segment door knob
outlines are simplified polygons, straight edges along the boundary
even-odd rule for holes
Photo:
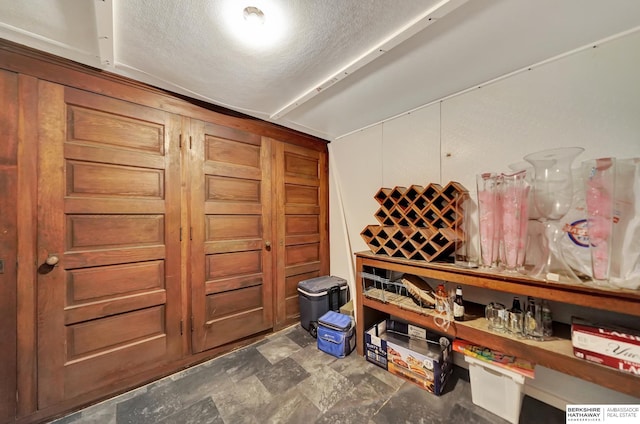
[[[47,265],[54,266],[58,264],[59,260],[58,256],[54,255],[49,255],[45,261],[45,262]]]
[[[266,241],[265,244],[266,249],[269,250],[270,250],[271,246],[271,242],[270,241]]]

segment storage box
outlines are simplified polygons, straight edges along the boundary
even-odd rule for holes
[[[354,322],[350,316],[332,311],[329,311],[318,319],[317,340],[318,349],[322,351],[338,358],[343,358],[350,354],[353,350],[355,346],[355,329]]]
[[[595,324],[580,318],[573,317],[572,322],[572,340],[573,350],[576,357],[614,368],[631,374],[640,375],[640,331],[622,327],[605,324]]]
[[[375,325],[365,333],[366,359],[371,362],[437,395],[442,394],[447,380],[453,369],[451,341],[446,337],[430,332],[423,328],[393,320],[386,320]]]
[[[348,301],[348,292],[347,281],[341,278],[333,276],[324,276],[300,281],[297,288],[299,296],[300,321],[303,328],[311,333],[316,338],[317,322],[320,317],[330,310],[336,311]]]
[[[353,302],[354,301],[350,300],[349,301],[339,308],[339,312],[343,314],[348,315],[352,317],[354,316],[354,307]]]
[[[490,363],[465,355],[465,360],[469,365],[469,369],[472,397],[472,402],[477,405],[512,423],[518,423],[519,419],[523,396],[524,396],[523,387],[525,377],[519,373],[504,369]]]

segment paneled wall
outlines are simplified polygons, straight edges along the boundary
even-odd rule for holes
[[[374,215],[378,206],[373,196],[380,187],[404,186],[434,182],[444,184],[452,180],[462,183],[475,199],[475,174],[488,171],[508,171],[509,165],[522,161],[523,155],[548,148],[578,146],[586,148],[573,165],[587,159],[610,156],[621,158],[640,157],[640,78],[637,73],[640,63],[640,32],[636,32],[584,50],[532,67],[440,101],[336,140],[330,144],[331,257],[331,273],[349,279],[353,289],[353,252],[369,250],[359,234],[367,224],[377,224]],[[580,386],[580,379],[563,379],[564,400],[570,402],[611,401],[630,402],[628,397],[591,385]],[[553,380],[564,376],[545,370],[540,379]]]

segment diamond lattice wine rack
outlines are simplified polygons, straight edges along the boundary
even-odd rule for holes
[[[374,216],[381,225],[368,225],[360,234],[373,253],[409,259],[431,261],[445,258],[453,253],[456,240],[460,238],[456,231],[459,226],[457,221],[462,219],[462,214],[456,208],[456,196],[468,196],[468,191],[458,182],[449,182],[444,188],[434,182],[424,187],[415,184],[407,187],[382,188],[373,196],[380,206]]]

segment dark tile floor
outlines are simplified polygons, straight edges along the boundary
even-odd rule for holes
[[[337,359],[317,349],[315,340],[297,324],[270,336],[265,340],[165,378],[54,421],[56,424],[77,423],[113,424],[178,423],[202,424],[275,423],[352,423],[375,424],[418,423],[450,423],[481,424],[506,423],[504,420],[472,403],[468,371],[457,366],[448,382],[444,394],[437,397],[409,383],[366,361],[355,353],[343,359]],[[565,412],[525,396],[522,407],[520,423],[565,423]]]

